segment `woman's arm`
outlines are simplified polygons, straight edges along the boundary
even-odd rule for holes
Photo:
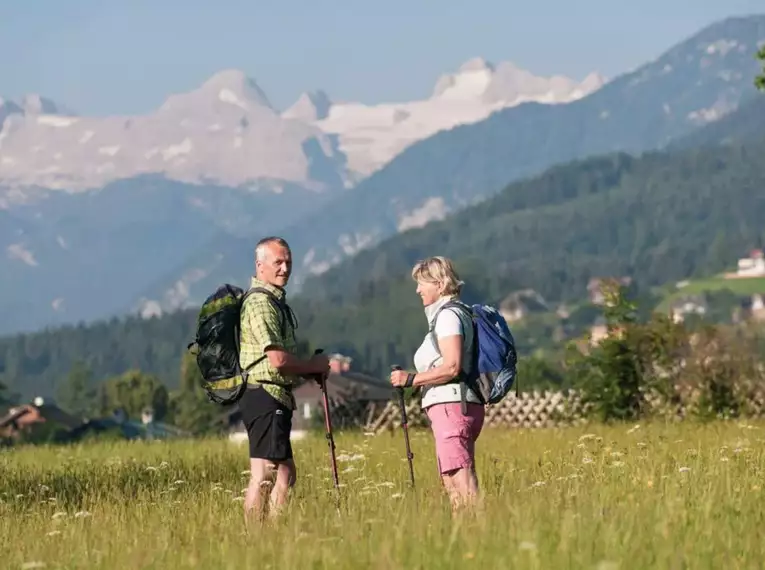
[[[437,338],[437,340],[440,351],[442,355],[442,363],[425,372],[415,374],[412,385],[416,387],[419,386],[427,386],[443,384],[455,378],[459,373],[461,369],[462,359],[462,350],[463,336],[459,334]]]

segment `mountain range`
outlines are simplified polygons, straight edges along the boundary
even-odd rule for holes
[[[137,310],[146,316],[198,303],[220,282],[244,283],[251,270],[254,239],[277,231],[289,239],[296,254],[296,285],[392,235],[416,228],[495,194],[511,181],[537,174],[558,163],[612,151],[640,152],[670,145],[703,127],[728,116],[755,96],[752,80],[758,69],[753,53],[765,37],[765,16],[724,19],[676,45],[655,60],[607,82],[595,74],[580,82],[563,78],[536,78],[509,64],[493,65],[477,58],[439,80],[430,98],[418,102],[372,106],[332,101],[321,91],[306,94],[285,112],[274,109],[256,83],[237,71],[223,71],[194,92],[172,96],[154,114],[141,117],[80,117],[39,96],[18,103],[0,102],[0,246],[6,255],[0,262],[0,332],[27,330],[58,323],[97,318]]]
[[[495,66],[479,58],[463,64],[456,73],[441,76],[430,98],[420,101],[372,105],[344,102],[333,103],[323,91],[302,94],[296,103],[284,111],[276,109],[254,79],[235,69],[221,71],[190,92],[173,94],[153,113],[134,116],[86,117],[62,110],[53,100],[36,95],[27,95],[21,103],[0,100],[0,182],[12,188],[35,186],[72,192],[100,188],[115,181],[147,174],[160,174],[173,181],[280,191],[284,184],[300,184],[311,190],[348,187],[386,163],[410,144],[443,129],[483,119],[494,111],[529,101],[564,103],[581,97],[599,88],[605,80],[594,72],[579,83],[563,76],[538,77],[505,61]]]

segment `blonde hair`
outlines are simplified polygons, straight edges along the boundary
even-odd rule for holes
[[[456,296],[460,294],[464,282],[460,280],[458,275],[451,260],[441,256],[433,256],[417,262],[412,269],[412,278],[417,282],[439,283],[441,287],[441,295],[448,296]]]

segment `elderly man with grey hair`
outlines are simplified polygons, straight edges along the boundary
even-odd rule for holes
[[[251,281],[251,288],[263,288],[265,292],[250,294],[241,309],[240,364],[243,369],[250,368],[247,389],[239,401],[239,408],[248,433],[251,477],[245,498],[245,516],[248,521],[252,510],[257,511],[259,521],[263,519],[266,505],[261,494],[263,485],[275,477],[270,496],[270,515],[278,514],[287,501],[289,490],[296,482],[296,470],[290,439],[295,401],[291,390],[299,377],[312,377],[324,375],[329,371],[329,361],[325,355],[316,355],[307,360],[297,358],[296,317],[286,302],[285,289],[292,271],[292,258],[289,246],[284,239],[272,236],[262,239],[255,247],[255,275]]]

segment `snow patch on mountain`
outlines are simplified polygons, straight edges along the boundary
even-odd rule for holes
[[[419,207],[401,217],[398,224],[398,231],[401,232],[410,229],[422,227],[428,223],[435,220],[443,220],[449,212],[448,208],[443,197],[430,197]]]
[[[19,243],[15,243],[8,246],[6,250],[8,257],[13,260],[17,260],[22,262],[29,266],[35,267],[39,265],[33,253],[24,246],[24,244]]]
[[[328,98],[319,99],[323,106],[317,104],[315,96],[305,94],[282,116],[295,117],[310,121],[324,131],[339,136],[341,150],[347,155],[349,169],[360,177],[366,177],[386,164],[410,145],[443,130],[483,120],[496,111],[526,102],[557,104],[570,102],[590,94],[605,84],[605,79],[597,73],[591,73],[580,82],[563,76],[539,77],[509,62],[494,65],[481,58],[474,58],[462,64],[456,73],[442,75],[437,81],[430,98],[411,102],[368,105],[353,102],[333,103],[326,109]]]

